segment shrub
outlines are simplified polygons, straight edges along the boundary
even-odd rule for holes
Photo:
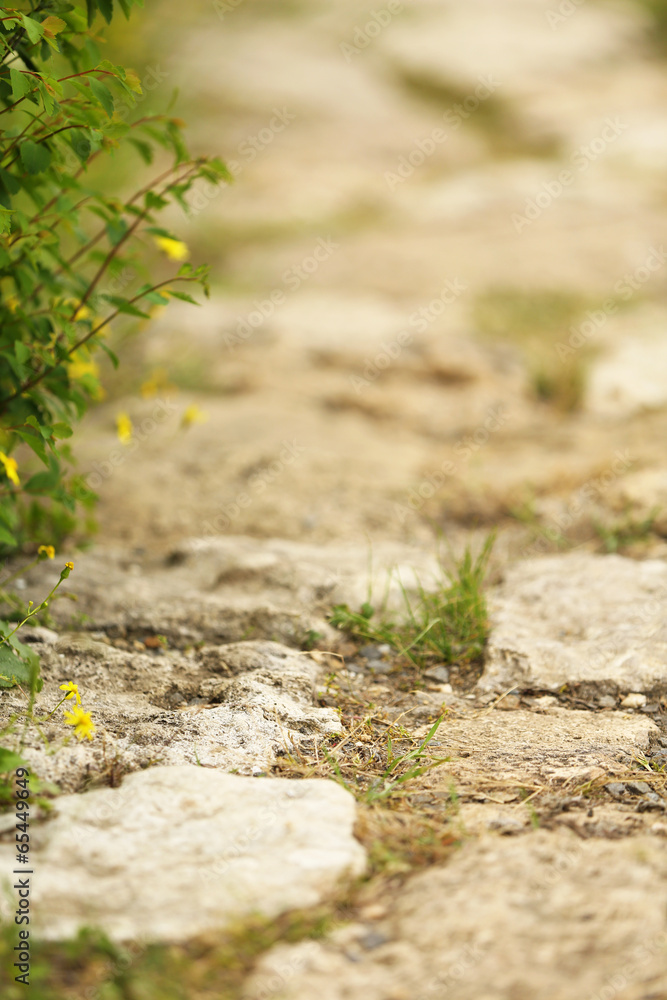
[[[57,0],[37,0],[27,9],[0,6],[0,554],[57,540],[74,527],[83,508],[92,506],[96,496],[75,473],[69,442],[73,425],[100,394],[95,353],[102,350],[118,365],[107,338],[111,325],[131,317],[146,318],[151,308],[177,298],[195,302],[183,289],[190,283],[199,283],[207,294],[207,269],[184,262],[188,250],[171,230],[157,225],[156,216],[174,201],[187,211],[186,194],[199,177],[214,183],[231,179],[219,159],[190,158],[182,137],[182,121],[167,114],[139,114],[136,107],[142,88],[135,72],[100,58],[98,28],[113,18],[113,0],[87,0],[84,6]],[[139,168],[152,176],[126,199],[105,191],[98,172],[102,160],[130,148]],[[148,269],[160,253],[182,265],[160,281],[149,280]],[[125,17],[143,0],[118,0]],[[139,274],[141,283],[128,288],[127,273]]]

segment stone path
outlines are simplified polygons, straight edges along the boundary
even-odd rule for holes
[[[212,299],[198,311],[177,303],[125,347],[126,367],[106,374],[107,398],[85,421],[79,450],[82,468],[101,495],[99,544],[74,558],[76,603],[56,602],[53,628],[28,635],[43,659],[43,705],[53,707],[63,680],[78,682],[98,726],[96,741],[47,754],[36,737],[24,751],[36,770],[64,790],[36,837],[38,927],[53,940],[92,920],[120,940],[182,941],[260,912],[270,919],[294,909],[347,900],[346,918],[321,940],[279,945],[262,956],[243,989],[243,1000],[469,1000],[664,1000],[667,996],[667,823],[665,441],[664,153],[667,71],[652,49],[644,7],[586,2],[554,25],[550,7],[523,0],[414,1],[375,33],[372,12],[350,2],[277,5],[250,0],[220,10],[165,1],[149,32],[130,38],[137,66],[163,55],[169,86],[181,85],[195,145],[210,149],[212,134],[237,175],[237,184],[212,199],[201,191],[187,239],[218,275]],[[326,623],[331,605],[400,597],[438,576],[434,525],[457,554],[498,530],[487,583],[492,630],[480,678],[440,674],[418,678],[384,650],[367,655]],[[391,810],[369,805],[327,778],[326,748],[361,779],[392,730],[402,751],[418,746],[444,711],[432,748],[446,762],[411,781]],[[132,448],[117,443],[114,419],[124,409],[136,427]],[[44,563],[27,577],[31,594],[48,590],[52,572]],[[182,413],[195,402],[208,421],[182,430]],[[2,692],[3,717],[18,706],[18,692]],[[142,840],[135,799],[153,834]],[[0,858],[7,854],[7,824],[1,820]],[[351,885],[364,867],[371,881]],[[152,378],[157,395],[139,391]]]

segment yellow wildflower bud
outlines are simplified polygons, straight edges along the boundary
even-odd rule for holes
[[[204,423],[209,419],[208,415],[195,404],[194,404],[187,407],[181,419],[181,425],[183,428],[187,428],[196,423]]]
[[[187,259],[189,255],[189,250],[186,244],[181,241],[167,237],[155,237],[155,243],[157,247],[165,253],[170,260],[178,261],[182,261]]]
[[[81,700],[78,689],[78,685],[68,681],[67,683],[60,685],[60,690],[67,692],[66,699],[75,699],[77,705],[81,705]]]
[[[132,438],[133,428],[132,422],[129,416],[125,412],[117,414],[116,423],[118,438],[124,444],[128,444]]]
[[[45,558],[54,559],[55,555],[55,548],[51,545],[40,545],[38,549],[38,556]]]
[[[8,457],[5,453],[0,451],[0,461],[4,468],[5,474],[10,481],[16,485],[20,485],[20,481],[17,472],[17,463],[15,459]]]

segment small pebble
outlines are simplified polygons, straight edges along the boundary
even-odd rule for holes
[[[600,697],[598,703],[601,708],[616,708],[616,700],[614,697],[607,695]]]
[[[621,702],[621,707],[626,708],[640,708],[647,704],[647,697],[643,694],[635,692],[630,692]]]
[[[390,644],[380,644],[377,648],[380,654],[384,656],[384,655],[388,655],[392,652],[392,648]]]
[[[367,645],[359,649],[359,655],[368,660],[377,660],[381,659],[382,654],[378,645]]]
[[[364,668],[360,664],[355,661],[347,663],[347,669],[349,673],[359,674],[364,672]]]
[[[443,683],[447,683],[449,680],[449,670],[443,665],[436,665],[424,671],[424,677]]]
[[[390,940],[387,936],[375,930],[371,930],[359,940],[359,944],[366,950],[372,950],[381,946]]]
[[[385,663],[381,661],[373,661],[368,664],[368,666],[371,672],[375,674],[386,674],[390,673],[393,669],[393,665],[390,663]]]
[[[506,711],[510,711],[518,709],[520,705],[520,699],[518,695],[510,694],[501,699],[495,707],[497,710]]]
[[[652,790],[650,787],[645,781],[631,781],[624,783],[627,790],[636,794],[644,795]]]
[[[546,709],[558,706],[559,702],[558,698],[552,695],[544,695],[532,699],[532,707],[539,709]]]
[[[625,785],[621,783],[615,782],[605,784],[604,789],[610,794],[615,797],[619,797],[624,795],[626,790]]]

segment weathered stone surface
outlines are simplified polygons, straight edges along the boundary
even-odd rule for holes
[[[532,805],[539,815],[556,824],[564,823],[586,836],[620,836],[649,830],[655,818],[646,814],[622,813],[607,802],[580,798],[572,809],[562,813],[552,810],[553,802],[578,795],[593,782],[598,786],[618,776],[629,777],[634,758],[647,754],[660,731],[653,721],[641,713],[576,711],[557,705],[501,712],[496,709],[466,710],[459,701],[452,717],[447,718],[437,733],[437,754],[449,757],[448,762],[420,778],[419,791],[433,808],[447,799],[454,786],[457,798],[457,818],[469,836],[495,829],[514,833],[531,831],[532,816],[523,803],[527,788],[533,794]],[[415,737],[425,738],[430,725],[424,725],[415,731]],[[667,798],[659,800],[667,809]],[[589,805],[595,809],[589,816]]]
[[[352,835],[355,812],[354,799],[336,783],[327,781],[242,778],[195,766],[155,768],[128,776],[120,787],[58,798],[51,820],[31,827],[31,858],[39,875],[33,882],[31,923],[34,934],[51,939],[70,938],[82,925],[97,926],[116,940],[182,940],[258,913],[269,918],[292,908],[315,905],[346,875],[360,874],[364,866],[364,851]],[[1,868],[4,873],[14,867],[12,845],[0,845]],[[0,903],[0,916],[8,919],[12,906],[4,894]]]
[[[315,705],[316,664],[308,655],[266,640],[219,646],[205,646],[195,654],[168,651],[163,655],[121,650],[81,634],[63,634],[54,647],[39,646],[45,683],[37,705],[49,712],[63,696],[58,686],[67,680],[77,683],[86,708],[92,713],[98,731],[94,742],[64,746],[56,754],[47,753],[41,740],[33,732],[23,754],[40,776],[56,782],[65,791],[75,790],[107,773],[112,760],[114,769],[133,770],[148,763],[179,764],[195,762],[247,774],[264,770],[283,752],[304,740],[319,740],[329,733],[341,731],[340,719],[333,709]],[[14,689],[0,692],[0,707],[3,717],[22,706],[22,696]],[[66,733],[57,713],[45,728],[53,748],[60,746]]]
[[[613,555],[605,556],[570,554],[524,561],[509,569],[504,582],[491,597],[492,623],[485,669],[479,685],[484,689],[531,688],[557,690],[565,684],[588,683],[598,685],[600,692],[638,692],[667,689],[667,564],[657,560],[639,562]]]
[[[619,515],[629,516],[640,522],[651,518],[654,530],[663,536],[667,536],[667,470],[663,467],[641,469],[635,472],[630,471],[615,484],[610,500]]]
[[[664,896],[667,885],[667,852],[661,840],[644,837],[629,841],[582,840],[568,832],[538,831],[529,838],[486,837],[467,844],[445,868],[432,869],[411,879],[387,908],[388,916],[341,929],[328,940],[276,948],[263,959],[244,995],[253,1000],[276,994],[283,1000],[346,1000],[363,996],[367,1000],[432,1000],[445,996],[460,1000],[572,1000],[572,996],[598,998],[622,995],[625,1000],[664,996],[667,989],[665,954],[667,935]]]
[[[67,585],[77,596],[77,611],[88,615],[87,627],[110,635],[141,639],[160,633],[173,645],[181,648],[198,642],[229,643],[247,639],[272,639],[299,647],[311,630],[333,639],[335,634],[325,620],[332,604],[345,603],[358,607],[368,596],[369,584],[375,595],[392,597],[401,606],[401,585],[414,590],[418,578],[428,585],[439,573],[436,553],[415,551],[412,545],[384,541],[372,547],[373,560],[370,568],[368,544],[342,543],[327,547],[284,540],[218,535],[213,524],[202,526],[202,536],[183,540],[158,559],[120,549],[97,550],[77,555],[75,569]],[[58,579],[58,569],[42,562],[28,577],[32,592],[48,591]],[[53,605],[53,614],[62,629],[72,620],[72,607],[67,601]],[[76,641],[81,645],[95,638],[80,632]],[[92,656],[100,653],[96,646],[88,647]]]
[[[596,363],[593,368],[587,393],[587,408],[596,414],[617,419],[630,416],[645,409],[664,407],[667,402],[667,348],[663,334],[665,319],[664,311],[654,308],[641,314],[631,330],[627,330],[624,336],[618,337],[608,350]],[[656,260],[651,260],[651,268],[664,267],[664,256],[662,250]]]

